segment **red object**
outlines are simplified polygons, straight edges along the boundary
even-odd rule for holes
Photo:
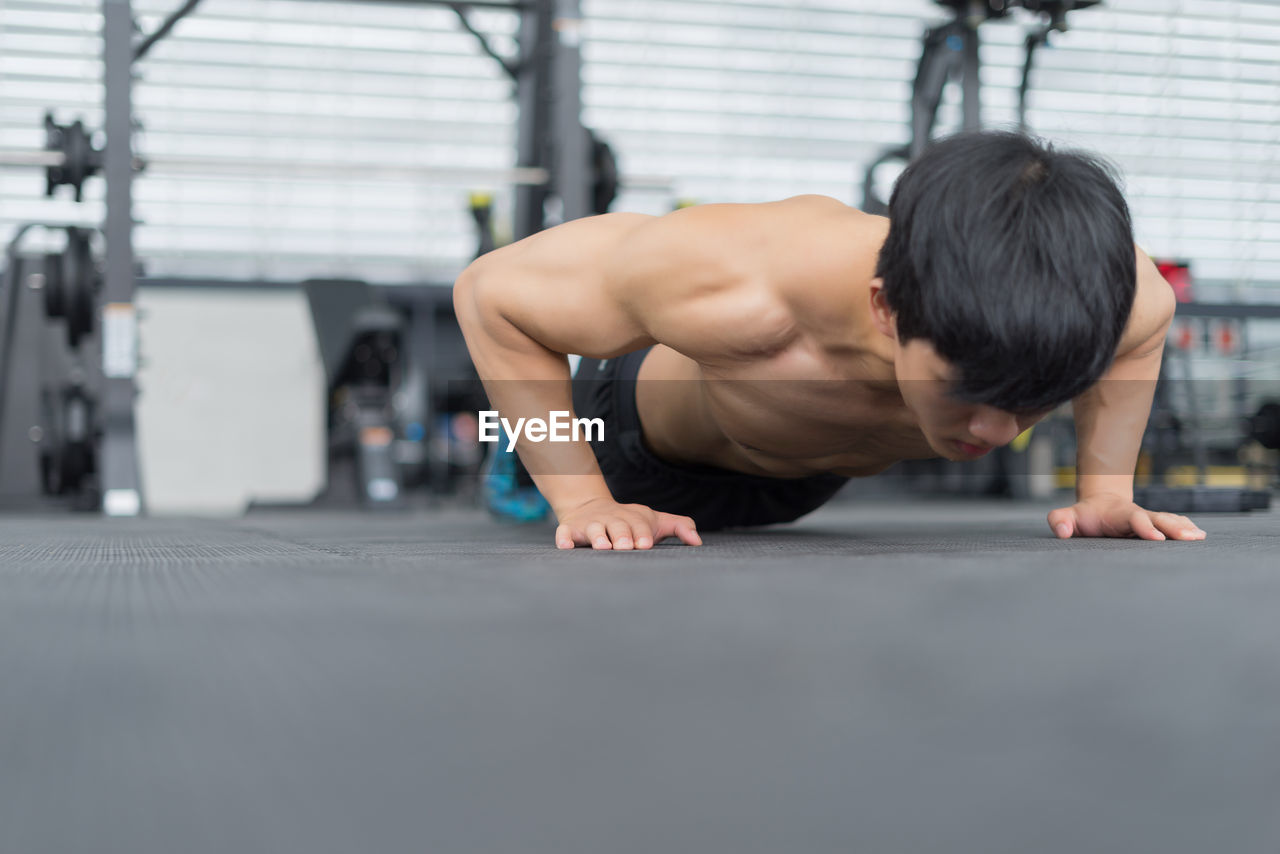
[[[1182,261],[1160,260],[1153,259],[1162,275],[1173,288],[1177,302],[1187,303],[1193,301],[1192,288],[1192,278],[1189,263]]]
[[[1190,321],[1184,319],[1179,321],[1175,328],[1173,337],[1175,347],[1180,350],[1185,351],[1191,350],[1195,342],[1196,336],[1194,328],[1194,324]]]
[[[1239,345],[1240,337],[1233,323],[1227,321],[1220,324],[1216,331],[1215,342],[1220,353],[1224,355],[1235,355]]]

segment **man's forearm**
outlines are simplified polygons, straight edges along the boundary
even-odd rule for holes
[[[1076,490],[1078,501],[1101,494],[1113,494],[1132,501],[1134,475],[1143,437],[1149,417],[1160,363],[1160,352],[1156,351],[1117,363],[1100,382],[1073,402],[1077,441],[1077,467]]]
[[[1104,493],[1132,500],[1134,477],[1141,439],[1141,427],[1136,444],[1131,441],[1131,425],[1120,428],[1121,432],[1107,425],[1108,418],[1092,420],[1091,429],[1082,430],[1081,418],[1077,413],[1076,423],[1078,445],[1076,471],[1076,496],[1079,502]]]
[[[540,491],[559,518],[567,511],[596,498],[612,498],[592,449],[584,437],[567,441],[529,441],[523,436],[513,436],[516,452]],[[550,354],[547,361],[530,359],[522,362],[527,371],[528,380],[503,380],[482,377],[491,406],[512,425],[520,419],[550,421],[552,412],[567,412],[573,418],[571,386],[567,358],[558,354]]]
[[[475,299],[473,282],[461,279],[454,289],[455,311],[474,364],[486,390],[491,405],[508,421],[537,418],[547,420],[553,411],[572,411],[571,380],[567,357],[543,346],[492,312],[483,312]],[[515,449],[534,481],[557,515],[593,499],[612,497],[590,446],[585,440],[564,442],[518,442]]]

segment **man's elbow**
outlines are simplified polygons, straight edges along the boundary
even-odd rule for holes
[[[452,289],[452,299],[456,321],[469,341],[476,337],[510,339],[513,334],[522,337],[509,315],[510,291],[502,286],[501,280],[487,273],[478,272],[473,264],[462,272],[457,278]]]
[[[458,275],[452,288],[452,299],[455,317],[460,327],[466,332],[474,329],[483,324],[485,309],[485,291],[484,278],[474,262]]]
[[[455,280],[452,289],[452,299],[455,315],[461,324],[464,315],[472,302],[472,290],[475,276],[470,266],[461,272]]]
[[[470,262],[457,276],[454,283],[454,290],[455,294],[461,291],[469,290],[481,276],[484,265],[482,262],[486,259],[482,256]]]

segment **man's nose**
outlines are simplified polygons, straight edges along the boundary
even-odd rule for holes
[[[969,426],[970,433],[977,439],[987,445],[998,447],[1012,442],[1021,432],[1017,418],[1014,414],[991,408],[985,407],[978,410],[971,420]]]

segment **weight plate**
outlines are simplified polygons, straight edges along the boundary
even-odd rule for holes
[[[64,251],[62,275],[64,288],[63,301],[64,316],[67,320],[67,339],[69,347],[76,349],[82,339],[93,333],[97,293],[99,289],[98,271],[93,258],[88,229],[67,228],[67,245]]]
[[[52,319],[63,317],[65,312],[65,290],[63,284],[63,263],[61,254],[48,254],[43,257],[44,279],[43,291],[44,295],[44,306],[46,317]]]

